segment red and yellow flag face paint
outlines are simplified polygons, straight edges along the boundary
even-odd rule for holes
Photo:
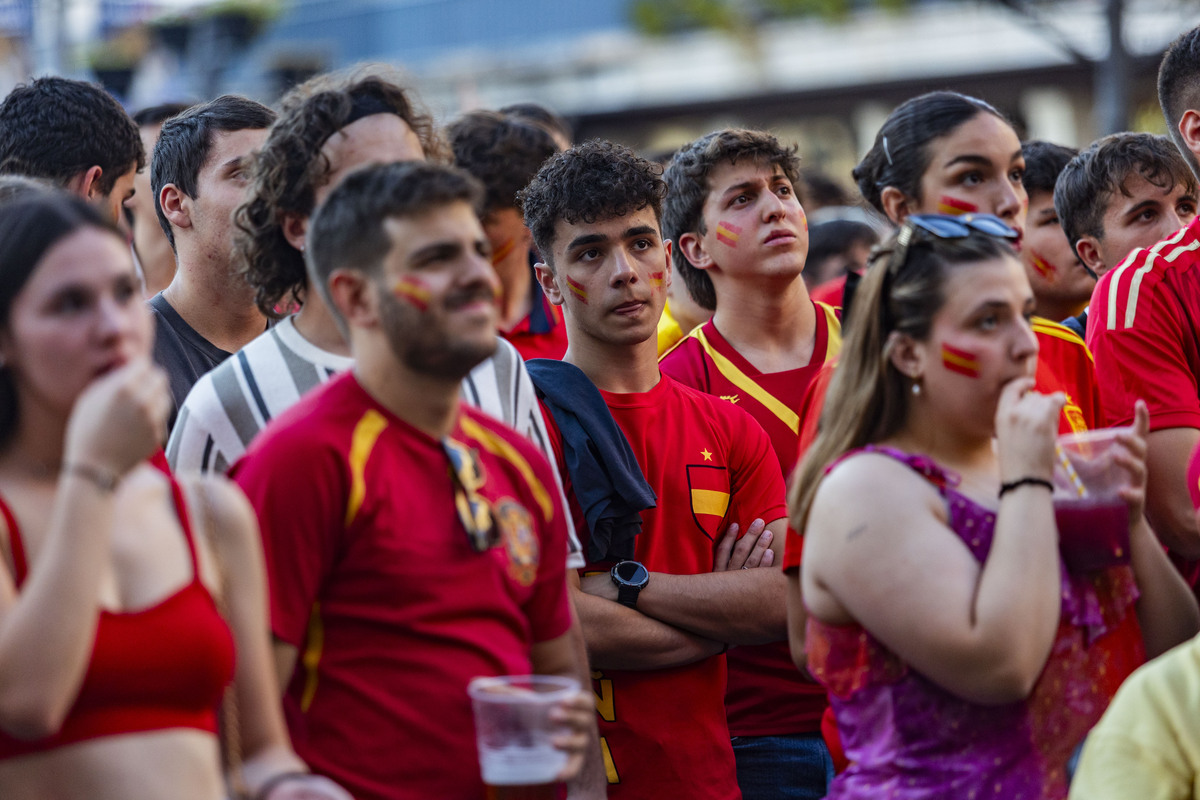
[[[404,276],[397,280],[392,289],[393,295],[405,300],[420,311],[426,311],[432,295],[427,285],[418,278],[411,276]]]
[[[942,357],[943,365],[949,370],[973,378],[979,378],[979,367],[977,355],[973,353],[944,344],[942,344]]]
[[[949,196],[944,195],[940,197],[938,204],[938,212],[942,214],[955,215],[977,212],[979,208],[972,203]]]
[[[493,266],[497,265],[500,263],[512,253],[516,245],[516,238],[509,238],[493,251],[490,259]]]
[[[1056,276],[1057,270],[1052,264],[1038,253],[1031,251],[1031,263],[1036,272],[1045,280],[1049,282],[1053,282]]]
[[[806,214],[803,208],[801,207],[799,212],[801,221],[803,226],[803,230],[807,233],[809,230],[809,225]]]
[[[664,272],[661,271],[652,273],[647,276],[652,287],[659,288],[663,286],[665,277]]]
[[[732,223],[724,221],[720,221],[716,228],[716,237],[718,241],[731,247],[736,247],[743,228]]]
[[[588,293],[582,284],[567,276],[565,279],[569,290],[578,298],[580,302],[587,304],[588,300]]]

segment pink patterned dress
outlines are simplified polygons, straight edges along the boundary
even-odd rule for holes
[[[1077,745],[1100,717],[1120,683],[1146,659],[1134,607],[1138,594],[1130,566],[1120,566],[1085,575],[1071,575],[1062,569],[1062,613],[1052,652],[1030,696],[1023,702],[989,706],[966,701],[920,675],[858,624],[830,625],[810,616],[806,632],[810,672],[827,688],[850,766],[832,783],[828,799],[959,800],[1037,800],[1067,797],[1066,763]],[[939,488],[948,505],[950,526],[980,563],[984,563],[992,542],[996,515],[953,489],[959,479],[927,459],[886,448],[865,447],[901,460]]]

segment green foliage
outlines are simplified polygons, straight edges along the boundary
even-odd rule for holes
[[[752,37],[759,26],[774,20],[813,17],[834,21],[844,21],[855,8],[873,5],[888,11],[897,11],[907,8],[910,0],[631,0],[629,7],[630,20],[639,31],[654,36],[663,36],[688,30],[707,29],[725,32],[740,38]]]

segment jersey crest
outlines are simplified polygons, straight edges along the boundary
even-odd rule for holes
[[[539,561],[539,543],[533,529],[532,516],[524,507],[511,498],[505,498],[496,504],[494,514],[508,558],[508,575],[522,587],[529,587],[536,578]]]
[[[709,538],[714,540],[723,533],[721,527],[730,503],[729,473],[726,467],[713,464],[690,464],[686,467],[691,507],[693,518],[700,530]]]

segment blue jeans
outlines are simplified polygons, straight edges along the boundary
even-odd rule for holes
[[[737,778],[744,800],[819,800],[824,797],[834,776],[834,766],[825,742],[819,733],[812,734],[750,737],[732,737],[732,742],[737,768]]]

